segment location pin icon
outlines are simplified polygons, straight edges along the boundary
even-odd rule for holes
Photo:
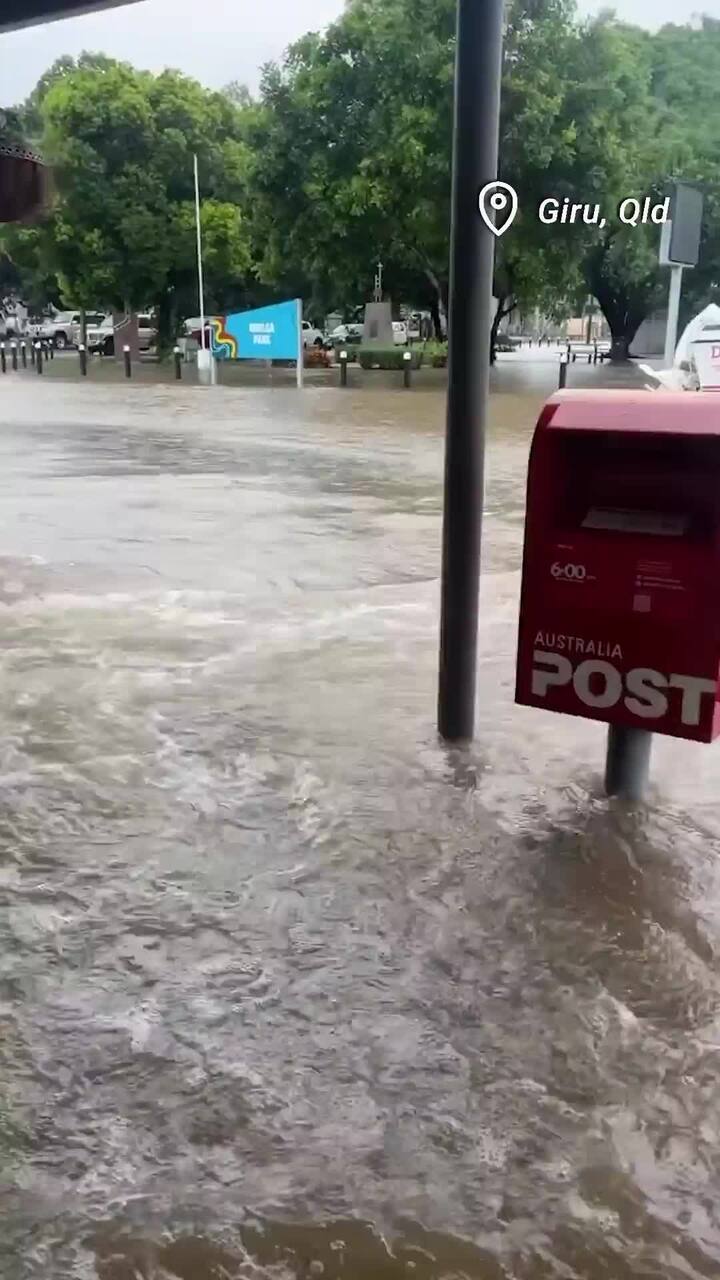
[[[518,199],[516,191],[507,183],[496,180],[485,185],[479,193],[478,200],[479,212],[489,230],[496,236],[500,236],[510,227],[517,213],[518,207]]]

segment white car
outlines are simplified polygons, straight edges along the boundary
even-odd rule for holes
[[[329,344],[336,346],[343,343],[358,343],[362,341],[363,327],[361,324],[341,324],[332,330],[329,339]]]
[[[393,341],[394,345],[405,346],[408,342],[408,333],[406,323],[399,321],[392,321]]]
[[[318,329],[310,324],[308,320],[302,320],[302,335],[304,348],[315,346],[320,347],[324,347],[324,338],[322,332]]]

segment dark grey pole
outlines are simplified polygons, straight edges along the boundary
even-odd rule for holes
[[[85,345],[81,342],[78,349],[79,353],[80,369],[81,374],[83,377],[87,376],[87,353]]]
[[[173,351],[174,357],[175,379],[180,381],[182,378],[182,352],[180,347],[175,346]]]
[[[559,368],[558,389],[565,389],[567,378],[568,360],[565,356],[561,356],[560,361]]]
[[[341,350],[339,353],[340,377],[340,387],[347,387],[347,376],[348,354],[347,350]]]
[[[477,211],[479,191],[497,177],[498,144],[504,0],[458,0],[455,87],[449,314],[449,378],[446,427],[438,707],[438,732],[449,741],[471,739],[474,726],[480,557],[484,488],[484,454],[488,395],[494,238]]]
[[[608,731],[605,782],[606,793],[611,796],[616,795],[623,799],[635,802],[643,798],[649,775],[649,768],[653,733],[646,730],[610,725]]]

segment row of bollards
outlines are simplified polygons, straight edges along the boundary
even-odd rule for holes
[[[46,342],[37,341],[29,343],[31,364],[41,374],[43,360],[54,359],[54,349],[52,345]],[[20,361],[23,368],[27,368],[28,362],[27,343],[10,342],[9,347],[12,371],[17,371]],[[0,370],[3,374],[7,372],[7,346],[6,342],[0,342]]]
[[[50,343],[38,341],[29,343],[31,365],[36,368],[37,373],[43,374],[43,360],[54,360],[54,346]],[[28,344],[13,342],[9,344],[12,371],[17,371],[21,362],[23,370],[28,367]],[[78,347],[78,353],[81,376],[86,377],[88,372],[88,355],[85,345],[80,343]],[[123,348],[123,358],[125,378],[132,378],[132,364],[130,347],[126,344]],[[180,347],[175,347],[173,352],[175,375],[176,380],[182,380],[182,353]],[[5,375],[8,365],[6,342],[0,342],[0,371]]]

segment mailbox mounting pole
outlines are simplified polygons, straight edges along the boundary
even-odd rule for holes
[[[614,725],[610,725],[608,731],[605,782],[606,793],[634,802],[641,800],[647,785],[653,733],[645,730]]]
[[[449,374],[446,429],[438,709],[438,732],[449,741],[472,739],[474,724],[481,530],[484,493],[484,451],[488,394],[494,237],[479,215],[478,196],[483,187],[497,178],[497,166],[504,0],[457,0],[457,14],[449,307]]]
[[[671,268],[666,326],[664,357],[665,368],[669,369],[673,368],[677,339],[679,311],[682,283],[683,265],[673,264]]]

